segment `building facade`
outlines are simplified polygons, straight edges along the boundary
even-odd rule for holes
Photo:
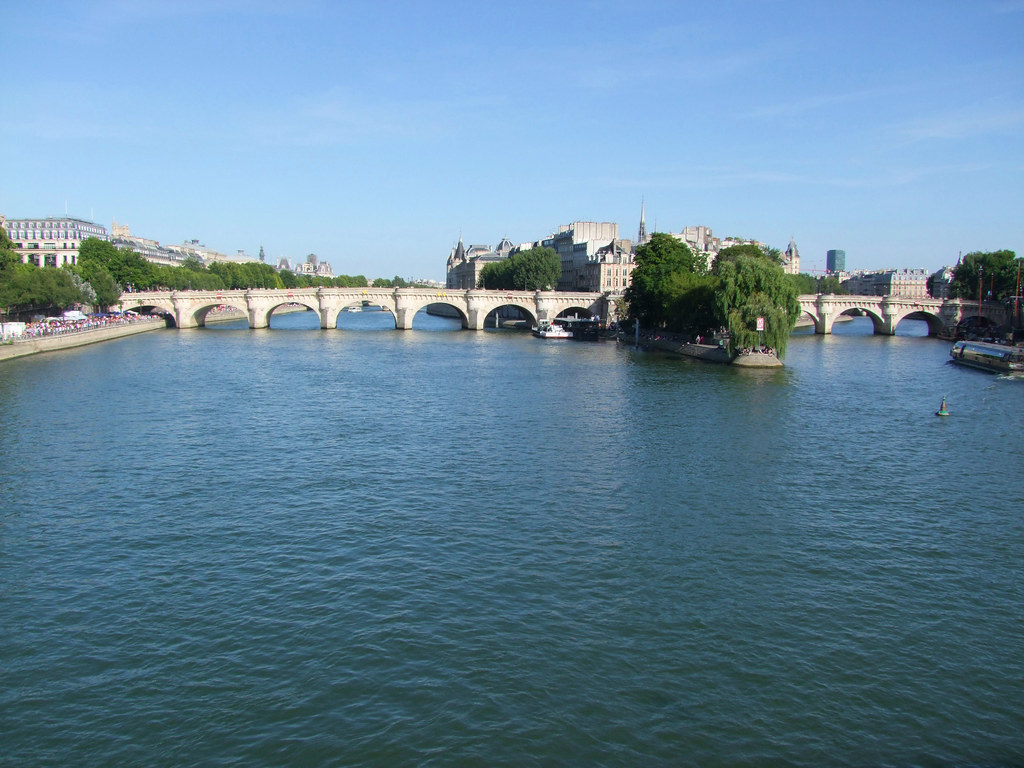
[[[163,246],[157,241],[132,235],[128,225],[118,224],[115,219],[112,225],[110,242],[117,247],[123,247],[131,249],[150,262],[167,266],[182,266],[187,257],[180,251]]]
[[[85,220],[69,217],[49,217],[24,219],[3,219],[2,223],[15,251],[21,258],[23,263],[32,263],[39,267],[57,267],[77,264],[81,242],[91,237],[106,241],[110,239],[105,227]]]
[[[836,249],[831,249],[826,252],[826,271],[829,273],[840,273],[845,272],[845,267],[846,255],[844,250]]]
[[[930,293],[933,298],[940,298],[944,299],[949,298],[949,290],[953,277],[953,267],[949,266],[945,266],[931,275],[931,289]]]
[[[880,296],[891,295],[912,298],[928,298],[927,282],[929,275],[925,269],[896,269],[854,273],[841,284],[853,295],[875,295]]]
[[[558,231],[543,239],[538,245],[554,250],[559,257],[562,273],[556,288],[561,291],[577,291],[622,293],[629,284],[635,263],[635,257],[631,240],[618,238],[618,224],[610,222],[595,222],[577,221],[570,224],[559,226]]]
[[[795,275],[800,273],[800,255],[794,238],[791,237],[790,243],[782,255],[782,266],[786,274],[793,274]]]
[[[703,255],[706,260],[706,264],[708,268],[712,266],[717,255],[722,246],[720,239],[715,237],[711,228],[701,225],[684,227],[680,233],[669,233],[672,237],[683,242],[697,255]]]
[[[518,249],[511,242],[508,238],[503,238],[494,249],[487,245],[474,244],[466,248],[460,236],[457,246],[453,247],[446,264],[446,287],[455,290],[466,290],[476,288],[479,284],[483,269],[489,264],[506,258]]]
[[[311,253],[307,256],[306,261],[298,265],[295,270],[296,274],[300,274],[313,277],[321,277],[333,279],[334,276],[332,266],[327,262],[321,262],[316,254]]]

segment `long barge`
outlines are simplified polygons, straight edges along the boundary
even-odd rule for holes
[[[955,364],[965,366],[996,373],[1024,373],[1024,348],[977,341],[957,341],[950,351],[951,362]]]

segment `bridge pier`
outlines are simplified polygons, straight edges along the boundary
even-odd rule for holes
[[[487,308],[484,305],[484,298],[474,292],[474,290],[470,290],[466,292],[467,308],[467,328],[474,330],[483,330],[488,312]]]
[[[255,307],[250,303],[249,308],[247,313],[249,328],[254,329],[269,328],[269,322],[266,311]]]
[[[187,329],[201,327],[206,324],[197,321],[192,311],[192,304],[187,299],[172,295],[172,304],[174,308],[173,314],[176,326],[180,329]]]

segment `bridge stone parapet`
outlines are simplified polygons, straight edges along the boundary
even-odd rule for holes
[[[171,317],[178,329],[204,327],[207,314],[217,306],[230,306],[246,315],[250,329],[266,328],[275,309],[288,304],[302,305],[318,313],[321,328],[336,328],[339,314],[348,306],[365,303],[380,306],[394,315],[397,329],[410,330],[417,312],[433,304],[444,304],[452,307],[459,313],[464,328],[483,330],[487,315],[502,307],[511,306],[519,309],[533,322],[552,320],[561,314],[574,310],[587,316],[596,316],[605,320],[618,315],[617,297],[596,293],[565,293],[550,291],[491,291],[479,289],[460,291],[418,288],[318,288],[222,290],[218,291],[153,291],[122,294],[117,305],[123,310],[153,308]]]
[[[817,334],[829,334],[836,319],[841,315],[859,312],[868,316],[872,321],[875,334],[894,335],[899,322],[908,318],[925,320],[928,324],[930,335],[936,335],[945,328],[955,325],[966,317],[979,315],[997,324],[1005,324],[1010,320],[1006,307],[995,302],[984,302],[980,308],[977,302],[954,299],[917,298],[890,295],[879,296],[818,294],[800,296],[799,300],[802,310],[813,320]]]

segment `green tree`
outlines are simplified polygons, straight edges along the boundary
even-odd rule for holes
[[[478,288],[494,290],[512,290],[512,272],[510,260],[507,258],[499,261],[486,264],[481,271],[477,284]]]
[[[557,284],[561,276],[561,262],[559,257],[553,249],[544,247],[538,247],[515,253],[508,258],[511,269],[512,289],[521,291],[552,290]]]
[[[717,264],[729,261],[734,261],[743,256],[766,259],[780,266],[782,262],[782,255],[781,250],[767,246],[760,246],[752,244],[743,244],[739,245],[729,246],[720,250],[716,257],[715,262]]]
[[[67,269],[39,268],[31,264],[17,264],[5,271],[6,277],[0,285],[0,307],[4,307],[6,312],[16,314],[42,313],[51,314],[57,313],[75,304],[82,303],[84,299],[83,292],[75,283],[72,272]]]
[[[4,229],[0,227],[0,280],[3,280],[3,272],[21,262],[20,258],[14,249],[13,245]]]
[[[703,256],[698,256],[683,242],[665,233],[655,233],[647,243],[638,247],[630,285],[625,292],[628,319],[637,319],[642,326],[649,328],[665,328],[681,331],[690,327],[689,313],[682,310],[688,300],[701,301],[698,295],[687,298],[686,294],[691,290],[701,292],[713,287],[713,281],[704,281],[681,277],[688,274],[699,278],[707,274],[706,261]]]
[[[735,353],[742,348],[756,346],[759,342],[775,349],[780,359],[784,357],[789,335],[801,313],[794,283],[787,279],[783,269],[762,256],[741,255],[715,264],[715,270],[721,282],[716,295],[718,320],[729,330],[730,352]],[[764,321],[764,332],[758,332],[756,324],[759,317]]]
[[[849,294],[848,289],[842,286],[839,278],[834,275],[825,275],[817,279],[816,293],[825,294],[846,295]]]
[[[819,292],[818,287],[819,283],[818,279],[807,273],[786,275],[793,284],[795,289],[799,295],[806,294],[813,294]]]
[[[972,252],[965,255],[954,269],[949,291],[952,298],[971,299],[977,300],[980,290],[983,300],[1002,300],[1013,296],[1016,290],[1017,275],[1016,254],[1009,249],[991,252]]]
[[[559,257],[553,249],[538,247],[515,253],[505,259],[486,265],[481,272],[477,287],[493,290],[550,290],[556,286],[561,276],[561,265]]]
[[[95,297],[94,301],[98,311],[106,311],[109,307],[117,302],[122,292],[122,287],[118,285],[109,272],[103,268],[99,268],[93,271],[92,277],[88,282]]]
[[[118,248],[109,242],[94,238],[88,238],[80,244],[77,268],[82,277],[91,282],[95,272],[101,269],[106,270],[113,279],[122,286],[130,286],[137,291],[154,286],[156,267],[130,248]]]
[[[337,287],[368,287],[368,280],[362,275],[353,276],[345,275],[339,275],[334,278],[333,285]]]
[[[666,289],[666,306],[669,318],[666,327],[671,330],[691,336],[706,333],[718,326],[716,308],[716,293],[719,286],[718,276],[684,272],[675,272],[668,278]]]

